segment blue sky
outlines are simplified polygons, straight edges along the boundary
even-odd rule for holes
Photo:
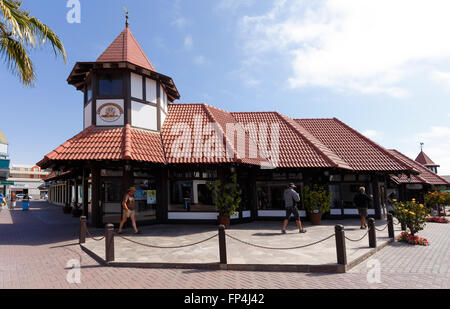
[[[10,158],[16,164],[34,164],[46,154],[82,130],[82,95],[65,82],[76,61],[94,61],[124,28],[124,5],[129,9],[131,30],[158,71],[173,78],[181,94],[181,102],[203,102],[231,111],[278,111],[294,118],[320,118],[337,117],[387,148],[395,148],[414,158],[419,153],[419,142],[425,142],[425,151],[436,163],[441,164],[440,174],[450,174],[450,42],[447,37],[450,22],[446,15],[450,8],[448,1],[411,1],[327,0],[187,0],[183,1],[81,0],[81,24],[67,23],[67,0],[24,0],[24,6],[54,30],[61,38],[68,52],[67,64],[55,57],[50,47],[31,52],[38,78],[34,88],[24,88],[5,66],[0,67],[2,120],[1,127],[10,143]]]

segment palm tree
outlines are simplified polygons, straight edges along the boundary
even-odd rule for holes
[[[55,55],[61,54],[65,63],[66,59],[66,52],[62,43],[56,34],[47,26],[38,19],[31,16],[29,12],[21,8],[23,1],[15,0],[0,0],[0,56],[3,56],[6,63],[10,70],[20,78],[22,83],[27,86],[32,86],[36,78],[33,64],[29,56],[29,48],[35,48],[43,46],[47,40],[51,42]]]

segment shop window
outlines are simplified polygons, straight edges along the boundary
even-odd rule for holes
[[[209,182],[202,180],[196,180],[192,181],[177,181],[170,184],[170,200],[169,211],[182,212],[215,212],[216,208],[214,204],[212,193],[208,188],[207,183]]]
[[[101,172],[101,176],[104,177],[122,177],[123,175],[123,170],[121,169],[102,169]]]
[[[330,182],[341,182],[342,180],[342,179],[341,175],[330,175]]]
[[[273,174],[272,172],[272,179],[277,180],[282,180],[286,179],[286,173],[278,173],[274,172]]]
[[[136,189],[135,199],[135,203],[136,219],[139,221],[152,219],[156,219],[157,195],[157,190],[155,181],[153,179],[143,178],[135,178],[134,185]]]
[[[303,177],[302,173],[289,173],[288,176],[289,179],[294,180],[302,180],[303,178]]]
[[[198,199],[198,203],[200,204],[209,205],[213,205],[213,198],[211,190],[209,190],[206,184],[199,184],[197,185]]]
[[[341,198],[340,189],[340,185],[338,184],[332,184],[334,185],[329,185],[329,192],[331,193],[331,197],[332,201],[331,208],[335,209],[337,208],[341,208],[342,199]]]
[[[370,175],[359,175],[358,177],[359,181],[364,182],[369,182],[370,180]]]
[[[122,75],[114,74],[108,74],[100,76],[99,81],[99,96],[107,96],[122,95],[123,93],[123,84]]]
[[[285,210],[284,196],[284,192],[287,187],[287,184],[262,184],[257,186],[257,202],[259,210]],[[299,208],[301,208],[299,204]]]
[[[346,174],[348,175],[344,175],[344,181],[356,181],[356,175]]]

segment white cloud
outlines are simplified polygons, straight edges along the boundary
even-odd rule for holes
[[[209,65],[210,63],[208,59],[204,56],[203,55],[199,55],[195,57],[194,62],[196,64],[202,66]]]
[[[379,131],[373,130],[366,130],[361,133],[368,138],[377,142],[377,143],[382,140],[382,135]]]
[[[430,73],[430,75],[431,80],[432,80],[444,87],[446,90],[450,90],[450,72],[444,72],[436,70]]]
[[[184,44],[185,49],[190,50],[192,49],[193,45],[193,39],[191,35],[188,35],[185,37]]]
[[[240,26],[242,37],[246,39],[243,47],[250,57],[270,57],[274,61],[273,52],[278,53],[279,57],[288,61],[292,71],[289,81],[291,87],[296,88],[314,86],[331,88],[335,90],[371,94],[382,94],[401,98],[410,95],[409,90],[402,87],[401,82],[425,69],[433,71],[439,61],[450,58],[450,42],[447,38],[447,32],[450,27],[450,19],[448,15],[450,8],[450,1],[446,0],[345,0],[277,0],[270,11],[258,16],[246,16],[242,18]]]
[[[248,7],[254,4],[255,0],[244,0],[246,1],[240,0],[220,0],[217,6],[216,5],[216,9],[221,10],[230,10],[235,11],[243,6]]]

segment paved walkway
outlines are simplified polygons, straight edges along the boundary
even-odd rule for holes
[[[370,251],[368,238],[366,230],[361,230],[359,220],[343,220],[325,221],[319,226],[312,226],[307,222],[303,223],[308,232],[300,235],[294,222],[290,224],[288,233],[285,235],[281,234],[281,222],[255,222],[231,226],[225,233],[239,240],[227,238],[227,258],[229,264],[305,265],[335,265],[337,261],[335,238],[330,236],[334,235],[336,223],[345,225],[346,237],[357,241],[346,241],[348,263],[350,263]],[[115,262],[164,263],[219,263],[219,246],[217,237],[198,245],[183,248],[169,249],[150,248],[128,241],[130,240],[144,244],[166,247],[181,246],[208,239],[218,234],[217,227],[209,225],[159,225],[144,228],[142,235],[135,235],[131,233],[115,237]],[[105,257],[105,242],[88,239],[84,246],[103,258]],[[311,244],[323,240],[324,241],[305,248],[290,250],[277,250],[260,248],[241,243],[237,240],[244,241],[248,243],[270,248],[291,248]],[[377,233],[377,239],[379,246],[389,240],[387,228]],[[386,222],[380,221],[377,228],[381,230],[386,226]],[[103,235],[105,231],[99,230],[94,234]],[[398,235],[400,233],[400,226],[396,226]]]
[[[229,289],[268,288],[406,288],[450,288],[450,224],[428,224],[421,236],[427,237],[432,244],[428,247],[410,246],[397,243],[390,245],[372,257],[368,263],[364,262],[345,274],[316,274],[269,272],[181,270],[118,268],[103,267],[83,252],[77,243],[79,220],[63,214],[60,208],[41,202],[33,202],[30,212],[2,210],[0,214],[0,288],[157,288],[161,289],[174,288],[204,289],[209,288]],[[68,283],[66,278],[71,269],[67,263],[72,260],[81,262],[81,283]],[[381,272],[378,280],[368,280],[368,269],[372,272],[375,268],[369,268],[374,260],[379,263]]]

